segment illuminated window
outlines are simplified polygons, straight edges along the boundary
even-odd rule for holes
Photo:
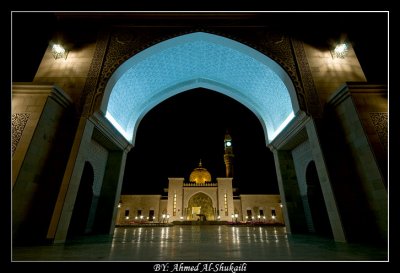
[[[227,199],[227,195],[225,192],[224,198],[224,202],[225,216],[228,216],[228,206]]]
[[[176,216],[176,202],[177,196],[175,192],[173,200],[173,216]]]

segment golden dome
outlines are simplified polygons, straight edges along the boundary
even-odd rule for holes
[[[201,161],[200,159],[199,166],[192,171],[190,175],[189,180],[190,182],[194,182],[198,184],[207,183],[207,182],[211,182],[211,175],[204,167],[203,169]]]

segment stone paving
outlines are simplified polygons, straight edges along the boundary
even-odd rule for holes
[[[218,262],[225,261],[275,261],[388,261],[387,248],[381,248],[372,246],[343,243],[336,243],[332,240],[311,235],[295,235],[287,234],[285,227],[230,226],[226,225],[214,226],[176,226],[165,227],[136,227],[116,228],[113,236],[92,236],[67,242],[63,244],[43,246],[20,246],[12,248],[12,261],[148,261],[214,261]]]

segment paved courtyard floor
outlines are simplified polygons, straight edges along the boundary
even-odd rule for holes
[[[291,235],[286,233],[285,227],[275,227],[229,226],[225,225],[213,226],[198,226],[143,227],[116,228],[113,236],[92,236],[57,245],[20,247],[12,247],[12,262],[25,261],[153,261],[215,261],[219,262],[226,261],[345,261],[387,261],[387,249],[370,246],[344,243],[336,243],[332,240],[310,235]]]

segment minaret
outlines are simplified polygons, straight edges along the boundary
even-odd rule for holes
[[[226,168],[226,177],[233,177],[233,160],[234,156],[232,146],[232,139],[229,133],[228,132],[225,134],[224,143],[224,152],[225,150],[224,156],[224,160]]]

